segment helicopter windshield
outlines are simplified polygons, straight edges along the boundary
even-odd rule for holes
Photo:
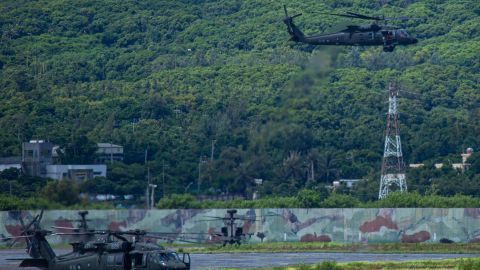
[[[166,253],[162,252],[152,253],[151,257],[154,262],[159,263],[170,261],[180,261],[180,259],[176,253],[174,252]]]
[[[401,36],[402,37],[409,37],[409,34],[403,29],[399,29],[398,31],[397,29],[397,34]]]

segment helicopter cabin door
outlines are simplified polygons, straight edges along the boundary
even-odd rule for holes
[[[183,257],[182,260],[185,265],[187,270],[191,269],[190,268],[191,263],[190,261],[190,257],[189,253],[183,253]]]
[[[147,254],[145,254],[137,252],[132,252],[130,253],[131,263],[131,268],[129,269],[136,270],[140,269],[144,269],[146,268],[146,264]]]
[[[123,270],[127,269],[125,263],[125,254],[123,253],[114,253],[112,254],[106,254],[106,269],[109,270]]]

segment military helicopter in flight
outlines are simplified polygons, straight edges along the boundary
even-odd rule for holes
[[[351,18],[370,20],[375,21],[368,25],[348,25],[346,29],[333,33],[309,36],[305,36],[299,28],[294,24],[293,19],[302,15],[301,13],[291,16],[288,15],[286,6],[284,4],[285,17],[283,21],[287,26],[287,30],[291,37],[292,41],[316,45],[348,45],[379,46],[383,46],[383,51],[392,53],[396,45],[408,45],[417,43],[418,39],[411,37],[405,30],[395,26],[385,25],[380,25],[379,21],[406,20],[411,18],[403,17],[393,18],[368,16],[351,12],[347,12],[347,14],[326,13],[330,15]]]
[[[50,270],[90,269],[103,270],[133,270],[140,269],[144,270],[177,269],[190,269],[190,255],[184,252],[181,257],[175,252],[153,243],[149,243],[146,239],[165,239],[165,237],[139,230],[123,231],[105,231],[62,233],[54,233],[40,228],[40,223],[43,213],[43,211],[24,227],[20,236],[15,236],[2,239],[3,241],[22,238],[26,240],[27,246],[27,252],[31,258],[19,259],[21,262],[19,267],[36,267],[41,269]],[[75,235],[91,234],[95,235],[97,239],[86,242],[79,242],[71,243],[72,247],[72,252],[64,255],[56,255],[46,239],[48,235]]]

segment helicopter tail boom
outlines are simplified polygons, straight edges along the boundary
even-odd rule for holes
[[[21,211],[19,213],[19,217],[18,217],[22,227],[22,232],[20,236],[11,237],[11,239],[17,239],[24,238],[27,245],[26,251],[30,255],[31,259],[24,260],[25,265],[36,264],[41,268],[45,261],[49,262],[54,259],[56,255],[46,239],[45,236],[51,233],[50,231],[44,230],[40,228],[40,222],[43,216],[43,210],[41,210],[40,214],[36,215],[26,226],[23,220]]]
[[[19,267],[34,267],[42,269],[48,269],[48,261],[45,259],[25,259],[20,263]]]
[[[287,30],[291,37],[291,40],[296,41],[296,42],[305,40],[305,37],[301,30],[293,23],[293,19],[297,17],[303,15],[300,13],[293,16],[288,16],[286,5],[284,5],[285,18],[283,20],[284,22],[287,26]]]

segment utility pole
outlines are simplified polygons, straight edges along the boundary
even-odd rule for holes
[[[165,168],[169,166],[167,164],[166,166],[164,160],[162,160],[162,196],[165,197],[166,195],[165,177]]]
[[[199,195],[200,189],[201,173],[201,168],[202,158],[200,155],[198,166],[198,172],[197,187],[197,195]]]
[[[110,146],[110,162],[113,163],[113,146],[111,145],[113,145],[111,141]]]
[[[210,160],[212,163],[213,159],[214,151],[216,140],[212,140],[211,143],[211,153]]]
[[[312,183],[315,179],[314,172],[314,162],[312,159],[310,162],[311,172],[311,176],[310,174],[311,178]]]
[[[138,120],[137,118],[133,118],[132,121],[132,132],[135,133],[135,125],[137,124]]]
[[[207,161],[204,159],[207,157],[203,156],[200,156],[199,160],[198,171],[197,188],[197,196],[200,192],[201,180],[201,169],[202,163],[206,163]]]
[[[392,83],[389,84],[389,109],[387,115],[387,123],[385,135],[384,153],[382,161],[380,186],[379,193],[379,199],[385,198],[391,190],[390,190],[393,185],[397,185],[400,192],[406,192],[407,190],[406,177],[402,151],[398,120],[397,99],[398,91]]]
[[[150,179],[150,171],[148,166],[147,168],[147,177],[146,194],[146,209],[148,209],[150,208],[149,197]],[[145,149],[144,164],[146,167],[147,165],[148,149]]]
[[[154,206],[154,201],[155,203],[154,196],[154,191],[157,186],[158,185],[153,184],[149,184],[149,186],[151,189],[151,197],[150,208],[148,209],[152,209]]]

